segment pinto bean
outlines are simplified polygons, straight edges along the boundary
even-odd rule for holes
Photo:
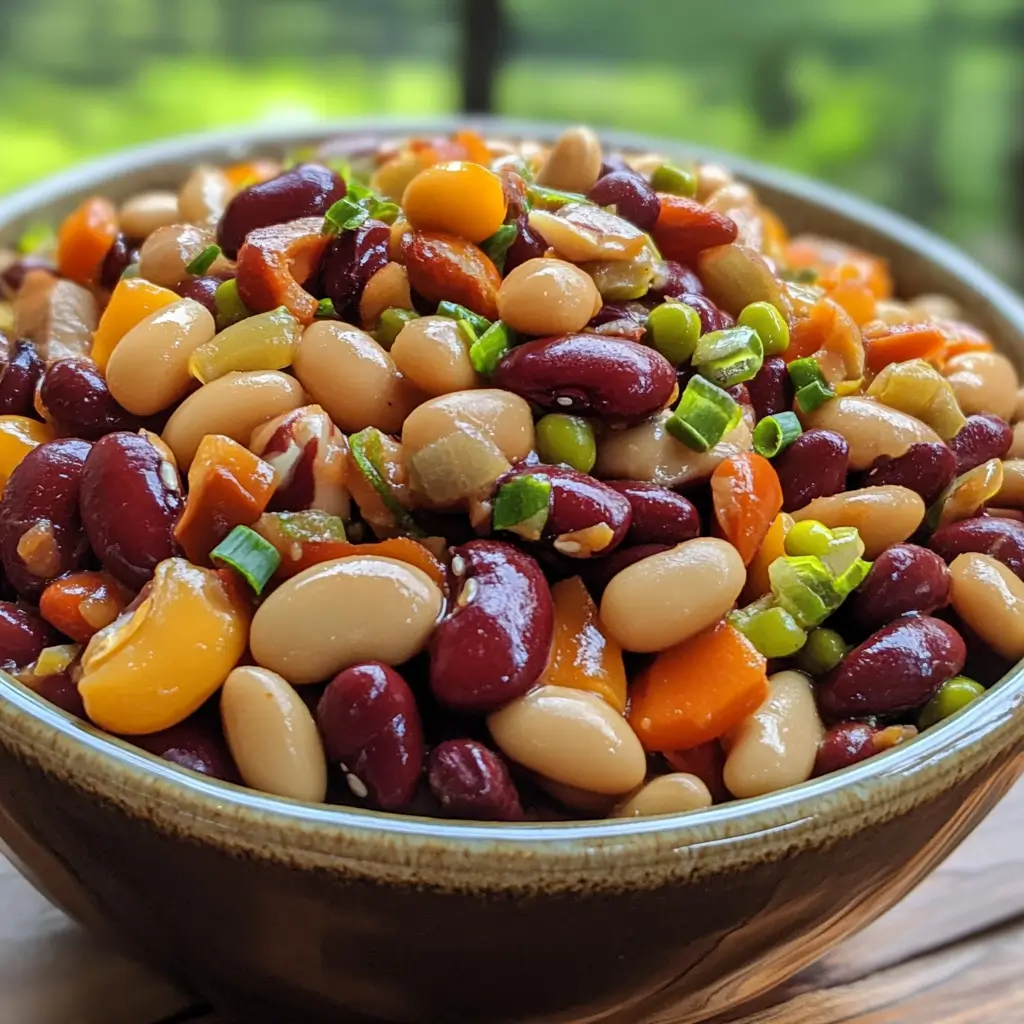
[[[150,440],[137,434],[116,431],[96,442],[85,461],[81,482],[81,514],[92,548],[109,572],[128,586],[138,590],[151,579],[157,564],[173,555],[175,550],[173,532],[184,505],[181,484],[176,469]]]
[[[916,545],[903,543],[893,545],[879,555],[854,598],[853,609],[858,622],[867,629],[874,630],[909,612],[930,613],[946,605],[949,598],[949,573],[943,560],[932,551]]]
[[[932,698],[944,681],[960,673],[966,658],[966,647],[959,633],[947,623],[929,616],[902,618],[883,627],[849,653],[818,689],[819,701],[823,712],[832,719],[894,714],[919,708]]]
[[[893,458],[882,456],[878,458],[863,478],[863,486],[882,486],[893,485],[907,488],[919,494],[927,506],[933,504],[957,474],[956,457],[950,447],[940,442],[923,442],[913,444],[900,456]]]
[[[526,692],[537,680],[545,666],[551,646],[554,623],[553,603],[547,581],[534,559],[508,544],[491,541],[474,541],[453,549],[452,569],[456,582],[448,616],[437,626],[430,647],[430,683],[437,700],[457,711],[489,712]]]
[[[784,494],[783,511],[791,512],[803,507],[815,499],[836,494],[844,489],[849,462],[849,445],[842,436],[830,430],[812,429],[803,433],[778,456],[774,463]]]

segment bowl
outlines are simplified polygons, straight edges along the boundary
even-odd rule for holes
[[[897,902],[971,832],[1022,771],[1024,673],[1019,666],[965,711],[913,741],[842,772],[758,799],[739,801],[683,816],[531,825],[469,824],[289,802],[213,781],[168,764],[68,717],[5,675],[0,682],[0,837],[17,865],[39,889],[72,915],[240,1021],[348,1024],[385,1022],[686,1024],[720,1014],[786,979]],[[834,235],[889,257],[899,293],[946,292],[1012,357],[1024,356],[1024,306],[1017,297],[945,243],[883,210],[797,177],[712,154],[736,169],[795,230]],[[0,241],[41,218],[56,218],[94,191],[120,198],[139,189],[174,185],[194,163],[273,153],[332,137],[446,131],[452,122],[374,122],[284,131],[227,133],[168,142],[104,159],[0,200]],[[670,142],[609,133],[612,144],[652,148],[680,157],[709,154]],[[555,137],[555,126],[477,121],[487,133]]]

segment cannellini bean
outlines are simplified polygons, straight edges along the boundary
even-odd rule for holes
[[[706,784],[695,775],[679,772],[656,777],[612,812],[612,817],[638,817],[680,813],[711,807],[713,800]]]
[[[525,261],[510,272],[502,282],[498,295],[498,309],[501,320],[517,331],[536,336],[571,334],[582,330],[601,307],[601,296],[591,277],[578,267],[563,260],[537,258]]]
[[[144,239],[158,229],[174,223],[179,219],[178,199],[172,191],[151,191],[136,195],[125,202],[121,207],[119,213],[119,222],[121,230],[131,239]]]
[[[553,146],[536,176],[537,183],[547,187],[586,194],[599,178],[602,161],[601,144],[594,132],[586,127],[579,126],[567,129]]]
[[[961,617],[988,645],[1005,658],[1016,661],[1024,657],[1024,583],[1006,566],[987,555],[976,553],[964,553],[956,557],[950,565],[951,582],[950,599],[954,608]]]
[[[951,384],[958,403],[965,416],[985,412],[993,413],[1006,420],[1012,420],[1017,403],[1018,377],[1013,364],[1003,355],[993,352],[973,352],[954,356],[945,363],[944,372]]]
[[[469,357],[469,346],[462,330],[456,321],[448,317],[430,316],[410,321],[402,328],[391,347],[390,355],[400,373],[426,394],[433,397],[476,388],[481,383]]]

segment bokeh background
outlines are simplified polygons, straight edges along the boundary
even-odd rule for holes
[[[423,114],[472,109],[649,131],[731,150],[820,177],[895,208],[966,247],[1009,282],[1024,286],[1024,2],[1018,0],[250,0],[0,0],[0,192],[92,155],[163,136],[246,122],[293,122],[371,113]]]

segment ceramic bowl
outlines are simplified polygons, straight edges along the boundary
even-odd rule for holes
[[[685,1024],[718,1014],[787,978],[896,903],[974,828],[1022,772],[1024,674],[1019,667],[961,714],[904,746],[840,773],[771,795],[677,817],[527,825],[468,824],[292,803],[195,776],[72,720],[9,678],[0,679],[0,836],[24,873],[58,905],[239,1020],[253,1022],[449,1024],[588,1023]],[[848,240],[890,258],[899,293],[946,292],[1018,362],[1024,354],[1024,304],[952,247],[889,213],[821,186],[751,164],[719,157],[739,171],[790,226]],[[194,163],[270,153],[334,136],[447,130],[451,124],[380,124],[270,133],[246,132],[180,140],[105,159],[0,201],[0,242],[40,218],[54,219],[93,191],[117,198],[144,187],[173,186]],[[610,142],[652,148],[681,157],[697,152],[674,143],[612,135]],[[484,130],[551,137],[552,126],[489,123]]]

